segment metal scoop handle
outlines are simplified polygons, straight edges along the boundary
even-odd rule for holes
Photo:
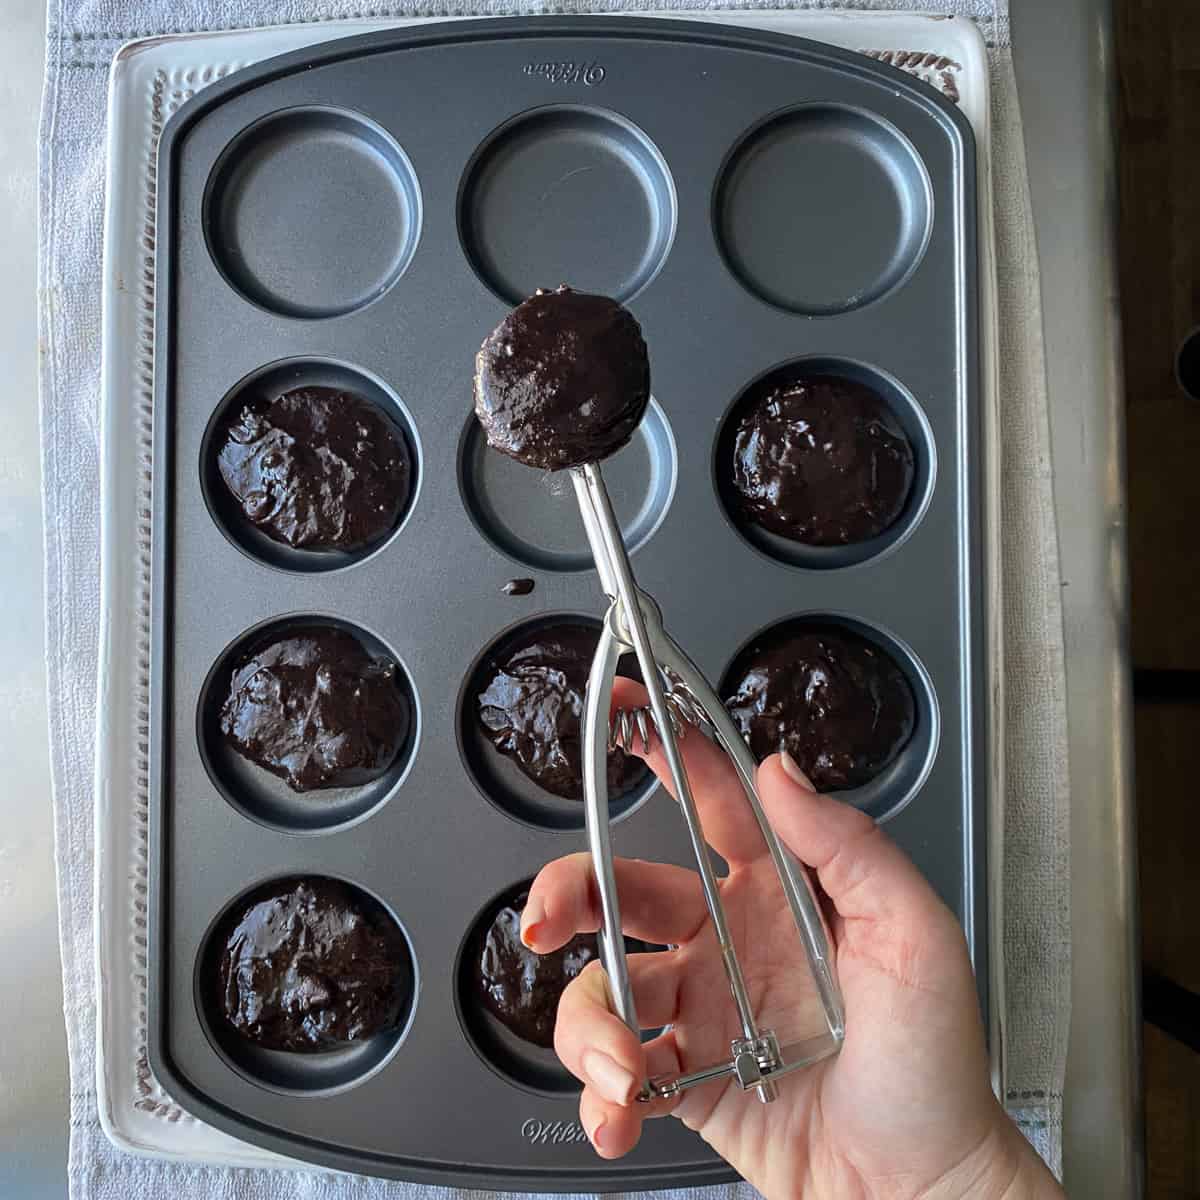
[[[832,967],[827,931],[803,867],[779,841],[764,812],[755,785],[756,762],[703,674],[665,631],[657,604],[637,586],[598,464],[591,463],[572,471],[573,484],[603,589],[611,601],[591,670],[583,715],[583,776],[586,824],[603,917],[599,940],[615,1011],[634,1033],[640,1032],[628,975],[609,830],[607,785],[608,717],[617,660],[631,650],[636,654],[649,697],[649,705],[688,830],[707,905],[743,1034],[731,1043],[731,1060],[675,1079],[649,1081],[642,1097],[671,1096],[686,1087],[732,1074],[745,1089],[754,1087],[764,1102],[777,1097],[772,1078],[838,1051],[844,1033],[843,1005]],[[665,680],[684,692],[733,763],[774,864],[799,933],[826,1017],[827,1033],[781,1049],[772,1032],[759,1030],[728,928],[716,876],[673,727]]]

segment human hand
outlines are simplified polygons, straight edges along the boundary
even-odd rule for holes
[[[841,1054],[778,1080],[779,1100],[764,1105],[729,1079],[698,1087],[668,1101],[637,1102],[634,1097],[646,1076],[678,1073],[728,1059],[731,1039],[740,1034],[697,874],[679,867],[622,859],[615,864],[625,934],[677,948],[628,958],[634,1000],[643,1028],[671,1027],[644,1045],[610,1010],[604,971],[594,962],[565,990],[559,1008],[554,1047],[567,1068],[582,1082],[580,1120],[601,1157],[619,1158],[637,1144],[644,1119],[673,1115],[693,1129],[769,1199],[815,1197],[909,1200],[961,1197],[1056,1197],[1063,1193],[993,1096],[975,986],[962,929],[911,862],[871,819],[853,807],[816,793],[792,760],[773,755],[758,768],[759,795],[776,832],[798,858],[814,869],[825,896],[847,1020]],[[680,744],[708,842],[730,866],[719,887],[759,1023],[780,1032],[787,1013],[819,1017],[815,991],[790,912],[730,761],[711,741],[694,732]],[[531,949],[546,953],[599,926],[599,905],[589,856],[578,854],[549,863],[534,880],[523,916],[522,938]],[[639,685],[618,679],[613,703],[632,706],[646,701]],[[668,789],[670,776],[656,741],[645,759]]]

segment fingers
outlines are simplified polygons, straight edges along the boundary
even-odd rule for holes
[[[763,841],[730,759],[708,738],[696,731],[690,731],[677,741],[708,844],[732,866],[752,861],[763,853]],[[649,752],[644,753],[640,736],[635,737],[632,751],[644,759],[669,792],[675,794],[670,771],[657,734],[652,727]],[[635,708],[648,704],[648,695],[642,685],[623,677],[614,681],[613,708]]]
[[[591,1087],[585,1087],[580,1097],[580,1120],[597,1154],[604,1159],[619,1158],[634,1148],[640,1138],[643,1115],[634,1108],[617,1106],[606,1101]]]
[[[671,952],[659,951],[627,955],[627,962],[631,988],[640,1026],[644,1029],[657,1029],[674,1023],[679,1017],[680,995],[682,972],[677,955]]]
[[[611,1010],[607,977],[598,961],[591,963],[564,991],[560,999],[555,1028],[555,1051],[568,1070],[584,1083],[595,1087],[610,1103],[623,1104],[631,1102],[648,1073],[657,1073],[661,1068],[649,1069],[641,1041]],[[672,952],[631,955],[628,960],[631,986],[640,1025],[650,1030],[671,1024],[678,1018],[681,971]]]
[[[629,1152],[639,1142],[643,1121],[666,1116],[681,1106],[681,1097],[644,1103],[637,1101],[627,1107],[615,1105],[605,1100],[593,1086],[585,1086],[580,1098],[580,1120],[598,1154],[605,1159],[617,1158]],[[680,1074],[679,1060],[672,1033],[668,1033],[648,1043],[646,1049],[650,1051],[651,1077],[660,1074],[674,1076]],[[697,1093],[691,1093],[692,1100]]]
[[[585,1086],[580,1099],[580,1120],[598,1154],[605,1159],[617,1158],[629,1152],[639,1141],[643,1122],[678,1112],[689,1128],[699,1128],[715,1101],[710,1086],[666,1100],[655,1100],[649,1103],[636,1102],[627,1108],[605,1101],[593,1086]],[[683,1072],[674,1033],[668,1031],[645,1044],[649,1077],[676,1077]]]
[[[640,1039],[610,1009],[607,977],[598,962],[593,962],[565,989],[559,1002],[554,1041],[555,1051],[565,1067],[609,1105],[627,1107],[633,1103],[645,1076],[646,1067]]]
[[[772,755],[759,766],[757,781],[762,802],[773,827],[798,858],[816,871],[821,886],[842,919],[926,919],[934,909],[943,909],[939,899],[911,861],[867,814],[831,797],[821,795],[798,781],[799,768],[792,762],[786,768],[780,755]]]
[[[644,1045],[609,1008],[607,979],[599,963],[593,962],[567,987],[560,1000],[555,1032],[555,1050],[563,1064],[585,1085],[580,1102],[581,1121],[599,1155],[610,1159],[626,1154],[638,1141],[643,1120],[668,1113],[678,1101],[643,1103],[635,1099],[646,1077],[679,1071],[673,1035],[663,1034]],[[642,1024],[653,1026],[671,1023],[677,1015],[679,974],[670,952],[630,956],[631,983]]]
[[[697,874],[676,866],[616,858],[613,864],[620,904],[623,933],[653,943],[682,943],[691,939],[708,915]],[[522,917],[521,938],[529,948],[544,954],[558,948],[579,932],[593,932],[601,927],[601,910],[591,859],[586,853],[578,853],[554,861],[543,868],[533,882]]]

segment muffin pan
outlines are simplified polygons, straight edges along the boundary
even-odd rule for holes
[[[603,604],[567,479],[530,472],[486,451],[470,413],[472,354],[515,299],[561,281],[622,296],[642,324],[652,355],[654,402],[635,439],[605,470],[642,585],[663,601],[670,629],[716,683],[750,639],[785,620],[842,624],[880,644],[908,676],[919,709],[914,737],[883,777],[846,796],[889,824],[967,928],[986,1011],[984,644],[973,140],[965,119],[931,89],[874,61],[811,42],[706,24],[590,18],[515,18],[373,34],[278,58],[214,84],[172,118],[162,136],[159,165],[152,754],[150,1050],[154,1072],[174,1097],[205,1121],[267,1149],[330,1166],[438,1184],[551,1191],[632,1190],[727,1180],[730,1170],[677,1121],[653,1122],[626,1160],[601,1162],[578,1127],[572,1086],[544,1060],[518,1070],[513,1050],[486,1036],[460,985],[462,956],[482,912],[553,857],[583,848],[582,807],[522,788],[470,725],[471,679],[486,651],[533,622],[596,621]],[[411,953],[412,1004],[397,1029],[331,1054],[261,1054],[220,1029],[203,998],[214,929],[236,900],[273,879],[326,876],[356,887],[399,924]],[[874,544],[816,552],[739,526],[723,498],[720,446],[740,396],[772,371],[842,372],[876,386],[914,445],[917,480],[902,518]],[[342,387],[374,403],[402,435],[414,466],[415,492],[391,533],[361,552],[333,557],[281,547],[246,527],[213,469],[213,432],[241,393],[274,394],[305,382]],[[395,660],[416,717],[408,743],[386,776],[362,788],[300,794],[226,750],[213,725],[222,679],[247,639],[276,626],[337,624]],[[688,864],[683,828],[666,794],[644,787],[613,801],[616,852]],[[501,592],[515,575],[535,580],[526,596]]]

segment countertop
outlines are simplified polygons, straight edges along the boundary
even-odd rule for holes
[[[1065,1103],[1064,1158],[1068,1193],[1103,1200],[1141,1195],[1141,1124],[1135,861],[1129,717],[1122,410],[1118,353],[1110,92],[1113,78],[1110,0],[1010,0],[1016,68],[1023,106],[1042,278],[1056,490],[1064,588],[1073,793],[1073,1019]],[[43,658],[42,539],[37,401],[36,254],[36,140],[43,58],[44,12],[29,0],[0,0],[0,211],[0,269],[7,284],[0,302],[0,354],[10,386],[9,402],[0,406],[0,578],[5,579],[5,622],[0,628],[0,762],[3,766],[4,833],[0,837],[0,958],[5,972],[5,1019],[0,1025],[0,1196],[36,1200],[65,1197],[69,1090],[61,1001]]]
[[[0,263],[0,354],[8,389],[0,410],[0,570],[5,618],[0,631],[0,809],[0,959],[4,981],[4,1019],[0,1024],[0,1198],[27,1200],[65,1197],[69,1094],[58,935],[43,649],[43,555],[38,400],[38,337],[36,303],[37,203],[36,147],[44,53],[44,12],[37,0],[0,0]]]

